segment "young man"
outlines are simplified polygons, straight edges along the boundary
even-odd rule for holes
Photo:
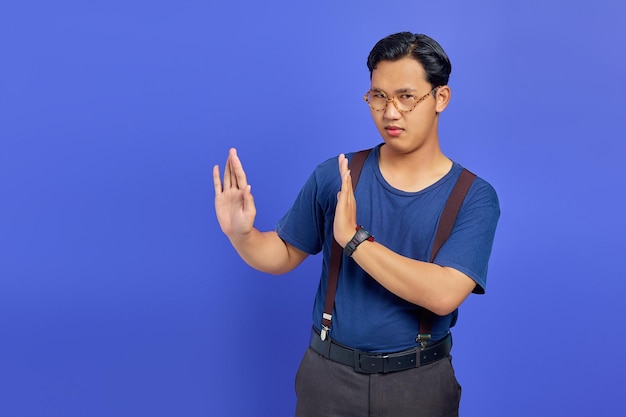
[[[257,270],[278,274],[290,272],[309,255],[323,251],[324,263],[314,308],[312,338],[296,376],[297,416],[457,416],[461,391],[454,374],[449,354],[451,346],[450,331],[456,320],[458,307],[471,292],[484,293],[488,261],[500,212],[496,193],[488,183],[477,177],[473,181],[459,211],[451,233],[431,263],[430,258],[439,221],[446,202],[464,168],[441,153],[438,137],[438,117],[450,102],[451,92],[447,84],[451,68],[448,57],[438,43],[427,36],[403,32],[386,37],[375,45],[368,58],[371,86],[365,97],[383,143],[372,149],[364,162],[356,190],[352,187],[349,163],[354,154],[340,155],[319,165],[305,184],[292,207],[279,222],[275,231],[262,232],[254,228],[255,206],[243,167],[234,149],[229,152],[222,183],[218,166],[214,166],[215,206],[220,226],[244,261]],[[344,250],[332,314],[324,313],[333,237]],[[420,322],[431,324],[427,334],[420,331]]]

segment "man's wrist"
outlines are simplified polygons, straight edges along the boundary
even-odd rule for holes
[[[350,241],[346,245],[344,248],[344,252],[347,256],[351,257],[354,252],[359,245],[365,241],[374,241],[374,237],[365,229],[361,226],[356,226],[356,232]]]

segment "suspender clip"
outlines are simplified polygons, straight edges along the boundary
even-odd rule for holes
[[[324,312],[322,317],[322,321],[320,335],[321,340],[324,341],[326,340],[328,332],[330,331],[330,327],[332,319],[332,314],[331,314]]]
[[[331,330],[330,329],[328,326],[324,326],[323,324],[321,331],[320,332],[320,337],[322,341],[325,341],[327,337],[327,333]]]
[[[428,344],[428,343],[431,339],[431,335],[429,332],[428,334],[424,333],[419,333],[416,338],[416,342],[420,343],[422,349],[426,348]]]

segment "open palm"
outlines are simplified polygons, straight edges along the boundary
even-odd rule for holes
[[[247,182],[245,172],[234,148],[229,151],[229,154],[225,166],[223,184],[220,178],[220,171],[217,165],[213,167],[213,175],[215,191],[215,208],[218,221],[222,230],[229,238],[247,234],[252,230],[256,214],[256,209],[251,191],[251,187]]]

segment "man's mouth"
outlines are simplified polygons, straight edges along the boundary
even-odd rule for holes
[[[390,136],[397,136],[401,134],[401,133],[405,130],[401,128],[396,126],[386,126],[385,129]]]

